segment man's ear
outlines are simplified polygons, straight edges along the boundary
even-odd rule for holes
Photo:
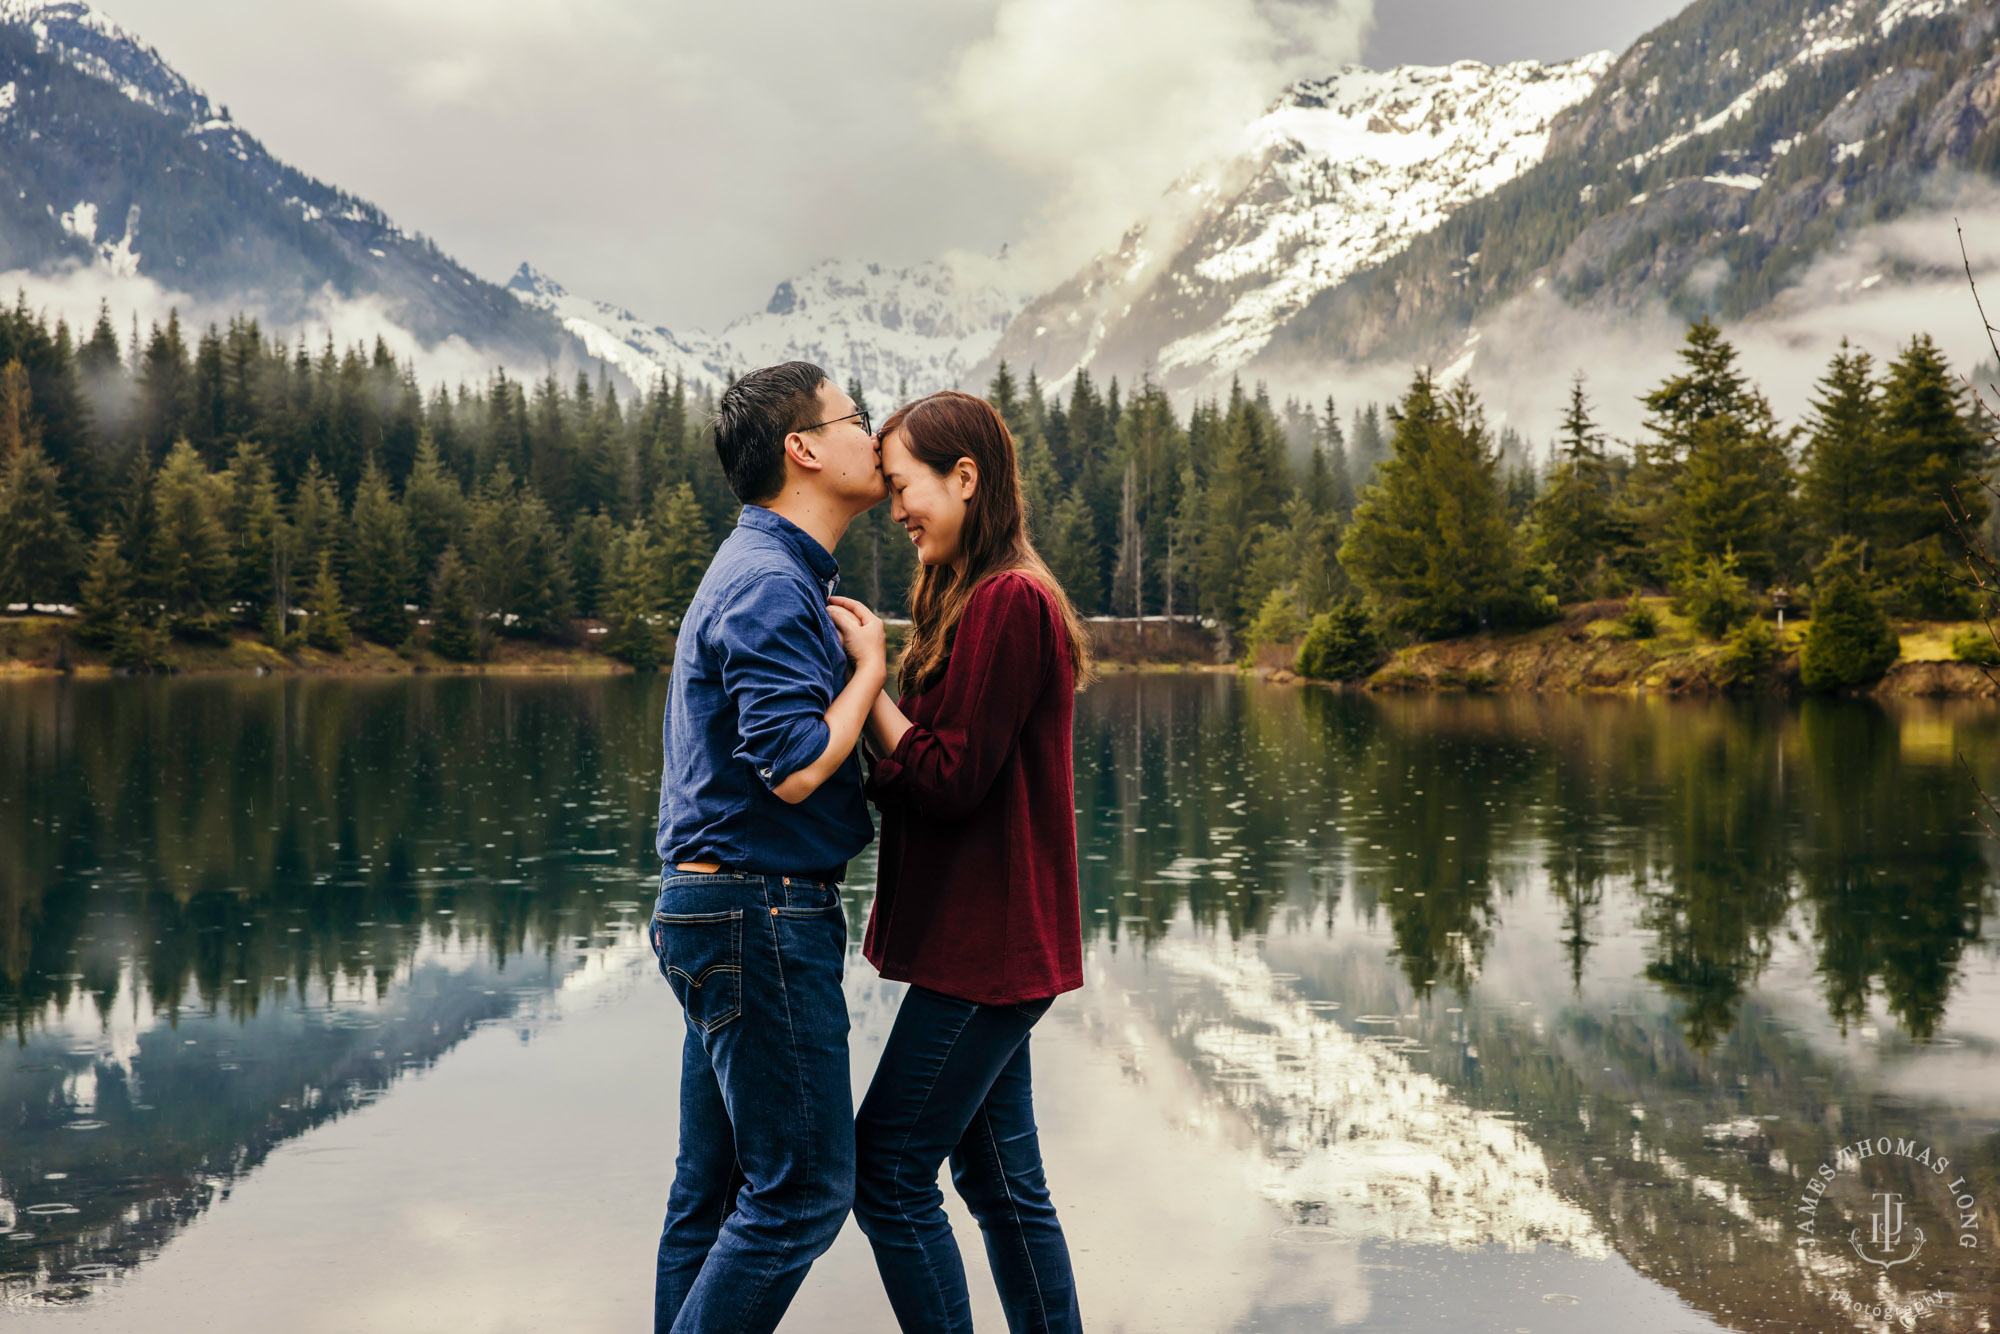
[[[784,446],[788,459],[804,470],[812,472],[823,470],[825,464],[816,457],[811,440],[801,432],[792,432],[785,437]]]
[[[954,466],[961,501],[969,501],[977,491],[979,478],[977,464],[969,457],[961,457]]]

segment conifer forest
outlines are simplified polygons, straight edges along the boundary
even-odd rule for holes
[[[1716,325],[1688,326],[1677,372],[1648,393],[1640,438],[1613,442],[1598,426],[1585,372],[1574,382],[1557,440],[1532,442],[1488,424],[1475,387],[1415,371],[1401,400],[1387,405],[1284,401],[1242,383],[1182,410],[1153,383],[1043,382],[1002,367],[985,390],[1015,433],[1035,541],[1080,607],[1093,616],[1199,618],[1231,648],[1300,643],[1299,670],[1328,679],[1364,675],[1391,644],[1546,623],[1566,604],[1627,599],[1626,631],[1644,638],[1654,615],[1641,595],[1661,596],[1752,666],[1779,651],[1765,615],[1775,600],[1828,626],[1801,663],[1808,685],[1863,682],[1895,658],[1891,619],[1965,620],[1987,610],[1965,577],[1965,538],[1987,525],[1989,441],[1965,378],[1919,333],[1885,364],[1843,343],[1798,421],[1781,421]],[[481,385],[426,386],[386,348],[284,345],[246,317],[191,335],[177,320],[121,335],[107,309],[86,334],[19,302],[0,312],[0,604],[74,608],[76,638],[134,669],[157,663],[167,643],[256,634],[281,652],[340,649],[354,638],[477,661],[500,636],[594,645],[629,664],[655,666],[736,510],[707,437],[708,396],[667,381],[624,399],[602,379],[493,375]],[[838,549],[845,590],[894,617],[903,614],[914,556],[883,505],[854,524]]]

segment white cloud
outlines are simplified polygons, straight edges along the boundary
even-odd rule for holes
[[[1153,209],[1162,190],[1182,174],[1238,146],[1242,129],[1290,83],[1357,59],[1372,22],[1372,0],[1094,0],[1001,0],[989,34],[958,52],[931,109],[942,129],[1036,180],[1047,192],[1034,248],[1057,251],[1056,262],[1073,265]]]
[[[0,292],[21,293],[30,308],[67,321],[79,342],[90,335],[102,304],[107,305],[127,359],[135,316],[142,338],[177,312],[190,344],[208,324],[224,325],[240,311],[240,302],[211,305],[141,275],[116,273],[102,265],[73,265],[45,275],[21,270],[0,272]],[[290,342],[302,335],[315,350],[329,338],[339,350],[358,344],[370,349],[379,334],[400,362],[413,363],[420,383],[427,387],[482,382],[502,360],[478,349],[457,335],[427,347],[396,323],[381,298],[342,299],[327,288],[311,299],[307,318],[289,323],[261,320],[264,335]]]

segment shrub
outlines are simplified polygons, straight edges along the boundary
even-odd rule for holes
[[[1245,632],[1247,656],[1253,658],[1260,648],[1272,645],[1293,643],[1299,640],[1305,629],[1296,610],[1294,589],[1282,586],[1271,591]]]
[[[1316,616],[1307,630],[1297,658],[1296,669],[1300,675],[1323,680],[1353,680],[1367,675],[1383,662],[1386,654],[1366,609],[1359,599],[1350,595],[1331,609]]]
[[[1967,626],[1953,633],[1950,645],[1954,659],[1984,666],[2000,666],[2000,645],[1989,630],[1982,626]]]
[[[1863,580],[1852,546],[1842,541],[1819,570],[1812,617],[1800,656],[1801,677],[1808,690],[1829,691],[1871,683],[1882,678],[1900,652],[1900,643],[1878,599]]]
[[[1757,604],[1744,579],[1736,573],[1736,557],[1731,553],[1721,558],[1710,556],[1681,582],[1676,610],[1690,617],[1701,632],[1711,638],[1722,638],[1731,630],[1756,614]]]
[[[1650,605],[1635,597],[1629,604],[1617,622],[1627,637],[1636,640],[1650,640],[1658,634],[1658,617]]]
[[[1731,633],[1722,660],[1722,680],[1726,683],[1742,682],[1758,676],[1779,657],[1780,645],[1775,630],[1764,619],[1752,617]]]

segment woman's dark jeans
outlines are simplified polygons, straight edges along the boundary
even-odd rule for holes
[[[949,1156],[957,1190],[982,1229],[993,1274],[1011,1334],[1078,1331],[1081,1326],[1068,1251],[1045,1181],[1032,1107],[1028,1036],[1053,1000],[998,1006],[976,1004],[912,986],[902,1002],[881,1061],[856,1119],[856,1221],[869,1240],[898,1322],[908,1334],[957,1334],[973,1330],[965,1273],[938,1187],[939,1166]]]

